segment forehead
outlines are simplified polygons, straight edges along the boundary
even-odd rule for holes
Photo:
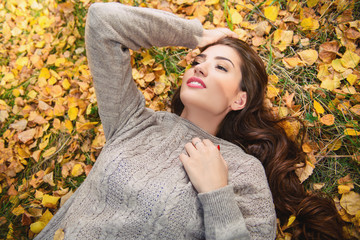
[[[226,45],[222,45],[218,44],[218,45],[211,46],[209,47],[200,54],[202,54],[206,55],[207,58],[224,57],[230,59],[234,64],[239,66],[241,60],[238,54],[235,49]]]

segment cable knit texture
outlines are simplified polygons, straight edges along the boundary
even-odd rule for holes
[[[203,30],[200,22],[196,20],[185,20],[167,12],[151,9],[131,7],[116,3],[96,3],[90,7],[87,18],[85,39],[89,65],[94,81],[101,119],[104,129],[107,142],[90,173],[84,182],[57,213],[36,239],[52,239],[56,229],[64,229],[65,239],[126,239],[265,239],[274,239],[276,218],[271,195],[262,165],[256,158],[246,154],[238,147],[224,140],[212,136],[190,122],[174,114],[166,112],[155,112],[146,108],[144,99],[132,80],[129,49],[156,46],[182,46],[193,48],[197,45]],[[213,192],[198,194],[193,187],[179,159],[179,154],[185,151],[183,146],[194,137],[206,138],[221,146],[221,152],[229,167],[229,185]]]

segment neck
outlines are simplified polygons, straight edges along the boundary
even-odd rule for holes
[[[199,109],[195,109],[189,110],[189,109],[185,107],[180,116],[188,120],[210,134],[215,136],[217,134],[219,125],[220,125],[226,114],[227,113],[223,113],[218,115],[214,115],[207,112],[202,111]]]

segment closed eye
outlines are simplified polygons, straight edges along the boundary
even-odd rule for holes
[[[222,71],[227,72],[229,71],[224,67],[220,65],[218,65],[215,67]]]
[[[195,60],[193,61],[192,61],[190,65],[193,67],[199,64],[199,62]]]

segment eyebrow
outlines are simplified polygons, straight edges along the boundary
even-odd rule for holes
[[[233,66],[235,68],[234,64],[233,63],[230,59],[220,56],[216,56],[215,59],[221,60],[225,60],[230,62]],[[207,58],[206,57],[206,55],[204,54],[200,54],[195,57]]]

